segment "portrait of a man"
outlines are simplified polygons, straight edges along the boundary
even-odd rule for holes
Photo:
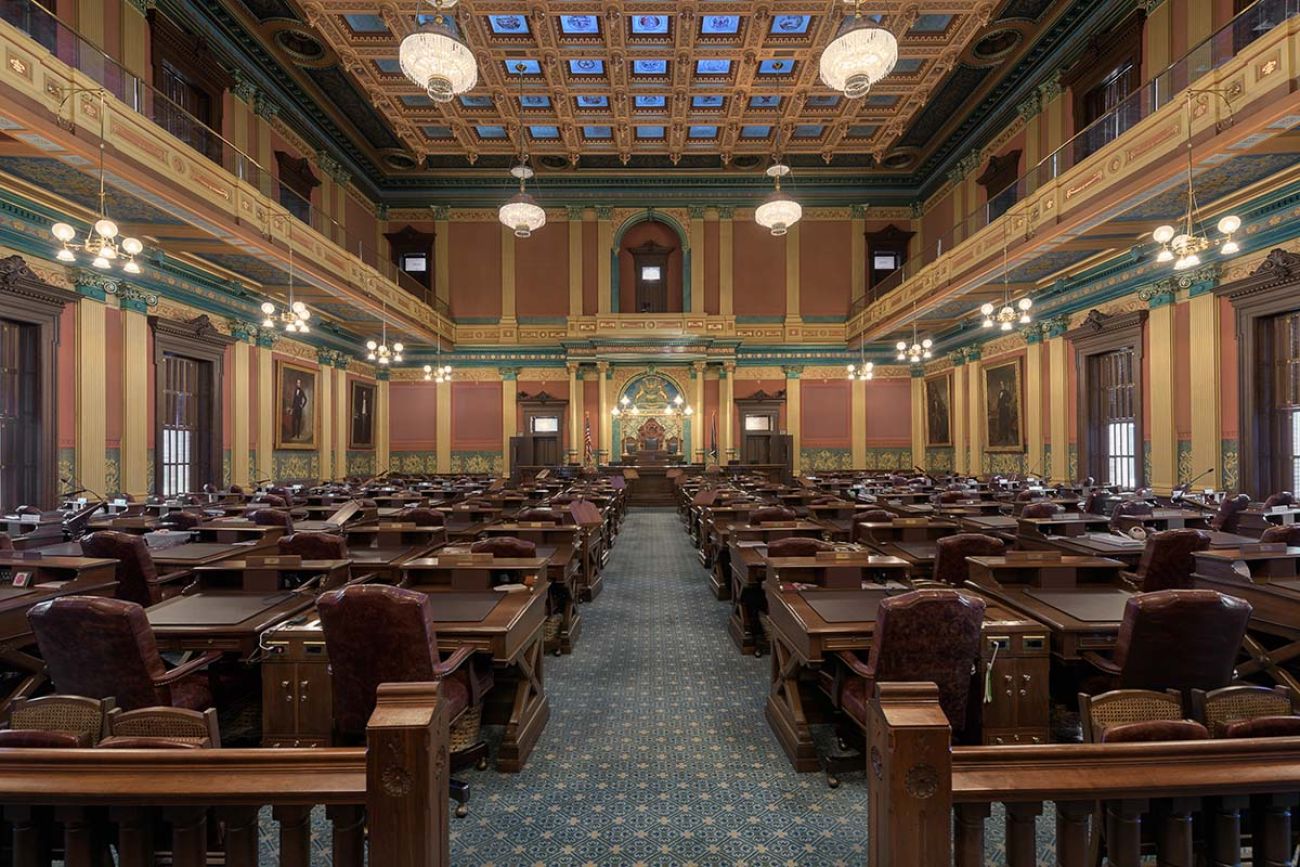
[[[951,385],[951,374],[946,373],[925,380],[926,446],[948,446],[952,445],[950,415]]]
[[[350,435],[349,448],[358,449],[374,448],[374,412],[376,389],[374,384],[352,379],[350,391]]]
[[[278,413],[275,447],[287,449],[313,449],[317,447],[318,410],[317,399],[317,373],[314,369],[284,361],[277,361],[276,402]]]
[[[989,451],[1022,451],[1024,447],[1021,392],[1021,360],[1017,358],[1011,362],[985,367],[986,447]]]

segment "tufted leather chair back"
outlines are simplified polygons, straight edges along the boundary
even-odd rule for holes
[[[264,508],[253,511],[251,519],[255,525],[264,526],[278,526],[283,527],[286,534],[293,533],[292,517],[287,510],[274,508]]]
[[[1194,567],[1193,552],[1208,550],[1211,538],[1207,531],[1195,529],[1175,529],[1154,533],[1148,537],[1137,569],[1142,591],[1147,593],[1164,590],[1188,589],[1192,586],[1190,577]]]
[[[507,558],[530,558],[536,556],[536,544],[513,536],[494,536],[474,542],[469,549],[473,553],[491,553],[494,557]]]
[[[1295,502],[1294,495],[1288,491],[1284,491],[1270,495],[1263,503],[1264,508],[1271,508],[1281,506],[1293,506]]]
[[[1055,503],[1047,502],[1032,502],[1025,506],[1022,511],[1020,517],[1028,519],[1032,519],[1051,518],[1063,511],[1062,507]]]
[[[900,681],[931,682],[938,684],[941,705],[959,742],[973,721],[970,711],[973,686],[978,677],[981,646],[981,628],[986,604],[980,598],[953,590],[937,589],[915,591],[882,600],[878,611],[874,638],[867,664],[874,674],[873,683]]]
[[[117,584],[115,595],[117,599],[124,600],[144,606],[148,606],[159,601],[149,583],[158,577],[156,566],[143,536],[108,530],[96,532],[82,538],[81,545],[84,557],[111,559],[117,560],[116,576]]]
[[[797,518],[794,510],[781,506],[766,506],[749,513],[749,524],[754,525],[769,522],[784,522],[793,521]]]
[[[1158,592],[1137,594],[1128,601],[1118,637],[1114,660],[1121,668],[1119,688],[1209,690],[1228,686],[1253,607],[1243,600],[1208,590],[1164,590]]]
[[[936,552],[933,576],[935,580],[957,587],[962,586],[969,577],[969,568],[965,558],[973,556],[1003,556],[1006,546],[1002,540],[988,535],[975,533],[960,533],[940,538],[936,541]]]
[[[445,525],[445,518],[442,513],[434,509],[426,507],[408,507],[399,511],[396,516],[397,521],[415,524],[420,527],[436,527]]]
[[[8,533],[0,532],[0,551],[12,551],[14,548],[12,540]]]
[[[767,554],[768,558],[787,557],[802,557],[815,556],[817,552],[832,550],[834,547],[832,543],[819,539],[803,537],[787,537],[770,542],[767,546]]]
[[[1127,500],[1117,504],[1112,512],[1109,527],[1112,531],[1123,529],[1121,524],[1117,519],[1124,517],[1150,517],[1153,513],[1153,509],[1149,503],[1139,500]]]
[[[286,556],[298,556],[306,560],[343,560],[349,557],[346,541],[342,536],[323,532],[300,532],[282,536],[277,542],[278,554]]]
[[[562,524],[564,519],[563,514],[553,509],[542,507],[531,507],[522,510],[516,514],[516,520],[523,522],[540,522],[556,524]]]
[[[1261,542],[1270,543],[1276,543],[1280,542],[1292,547],[1300,546],[1300,523],[1270,527],[1261,534]],[[3,548],[3,541],[0,539],[0,548]]]
[[[1237,533],[1241,512],[1249,506],[1250,500],[1249,496],[1243,493],[1233,497],[1228,497],[1224,499],[1210,523],[1211,529],[1219,532],[1230,533]]]
[[[159,654],[153,633],[143,608],[131,601],[98,597],[68,596],[39,603],[28,612],[28,620],[55,688],[59,693],[97,698],[113,698],[122,710],[159,705],[172,705],[170,690],[167,686],[156,687],[153,682],[165,674],[165,666]]]

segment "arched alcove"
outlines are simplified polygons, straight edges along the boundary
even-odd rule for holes
[[[649,209],[627,219],[616,233],[612,250],[612,288],[611,311],[625,313],[648,312],[681,312],[689,308],[690,256],[688,236],[684,228],[671,217]],[[661,286],[637,285],[642,268],[659,268]]]

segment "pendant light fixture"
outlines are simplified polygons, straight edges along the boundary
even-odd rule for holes
[[[400,341],[393,343],[390,349],[387,341],[386,302],[382,302],[382,320],[381,338],[379,342],[372,340],[368,341],[366,345],[367,351],[367,360],[374,362],[381,366],[388,366],[393,363],[401,363],[403,359],[404,345]]]
[[[436,360],[434,365],[423,365],[424,381],[433,381],[440,384],[450,381],[452,373],[452,368],[450,364],[445,365],[441,363],[441,357],[440,334],[436,338]]]
[[[1198,233],[1197,227],[1201,220],[1193,184],[1192,99],[1196,95],[1212,94],[1221,98],[1231,107],[1224,92],[1216,89],[1187,90],[1186,101],[1186,178],[1187,192],[1185,213],[1176,225],[1162,225],[1153,230],[1152,237],[1161,246],[1156,258],[1159,263],[1173,262],[1174,270],[1184,270],[1201,265],[1201,254],[1214,244],[1204,233]],[[1242,227],[1239,216],[1230,214],[1222,217],[1216,225],[1222,237],[1219,249],[1220,256],[1230,256],[1241,250],[1233,235]]]
[[[932,356],[932,349],[933,343],[930,338],[918,339],[917,327],[914,321],[912,341],[910,345],[905,341],[899,341],[896,346],[898,352],[897,361],[906,361],[912,364],[917,364],[924,360],[929,360]]]
[[[55,258],[64,263],[76,263],[76,252],[80,251],[91,258],[91,266],[100,270],[109,270],[114,262],[120,261],[122,270],[129,275],[141,274],[141,269],[134,257],[143,251],[142,241],[130,236],[119,238],[119,226],[106,215],[106,193],[105,170],[107,95],[105,90],[74,89],[66,92],[63,98],[65,102],[77,94],[92,93],[99,97],[99,159],[98,176],[99,182],[97,218],[83,240],[78,243],[76,229],[67,222],[56,222],[51,227],[51,233],[61,244]]]
[[[309,321],[312,315],[305,303],[295,299],[294,278],[294,252],[292,238],[293,218],[286,213],[285,217],[288,233],[288,305],[278,313],[275,304],[269,300],[262,303],[261,310],[264,315],[262,326],[266,328],[273,328],[279,323],[287,333],[310,333]]]
[[[847,376],[850,381],[866,381],[874,379],[874,363],[865,360],[865,341],[860,341],[859,347],[860,351],[860,361],[856,365],[851,363],[847,365]]]
[[[534,172],[528,164],[528,156],[523,122],[521,117],[519,124],[519,163],[511,169],[511,175],[519,181],[519,192],[499,208],[498,216],[501,223],[512,230],[516,238],[529,238],[531,234],[544,226],[546,222],[545,212],[526,191],[526,182],[534,176]],[[520,77],[521,105],[523,93],[523,75],[526,68],[523,64],[516,64],[515,71]]]
[[[423,89],[434,103],[449,103],[455,96],[468,92],[478,83],[477,65],[473,53],[462,39],[450,10],[456,5],[457,0],[429,0],[429,4],[436,10],[429,21],[420,25],[403,39],[399,47],[399,65],[403,75]]]
[[[852,16],[846,16],[835,39],[825,48],[821,56],[819,69],[822,82],[851,99],[865,97],[873,86],[893,71],[898,59],[898,42],[890,31],[877,26],[873,19],[863,14],[861,0],[854,0],[854,10]]]
[[[989,301],[983,304],[980,311],[983,316],[982,327],[991,328],[997,323],[1001,331],[1010,331],[1017,322],[1022,325],[1029,324],[1032,318],[1029,312],[1033,303],[1031,297],[1023,297],[1013,306],[1010,299],[1009,280],[1007,227],[1005,223],[1002,254],[1003,304],[999,309]]]
[[[781,161],[780,132],[778,131],[773,163],[766,171],[767,176],[773,178],[774,190],[756,210],[754,216],[757,223],[769,229],[771,235],[778,237],[787,234],[789,227],[797,223],[802,217],[802,206],[781,190],[781,180],[789,175],[791,171],[790,167]]]

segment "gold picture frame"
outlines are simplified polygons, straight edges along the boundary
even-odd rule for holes
[[[277,358],[275,365],[275,402],[276,412],[274,445],[276,449],[316,450],[319,446],[320,410],[317,369]]]
[[[375,383],[354,379],[349,381],[349,448],[361,450],[373,449],[375,445],[375,410],[377,391]]]
[[[930,447],[948,447],[953,446],[951,405],[952,389],[952,372],[946,372],[924,379],[924,417],[926,445]]]
[[[1023,358],[1018,357],[1009,361],[984,367],[984,396],[985,450],[989,452],[1023,452],[1025,448],[1025,438],[1023,408]]]

